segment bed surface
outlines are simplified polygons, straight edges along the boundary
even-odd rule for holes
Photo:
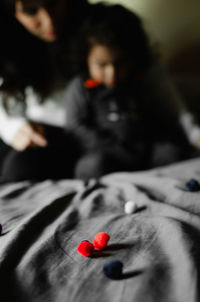
[[[1,295],[5,301],[34,302],[73,302],[85,301],[90,302],[146,302],[150,301],[167,302],[188,302],[199,301],[200,237],[200,192],[188,192],[185,187],[185,183],[192,178],[200,180],[200,159],[195,159],[165,167],[143,172],[131,173],[118,173],[107,175],[98,180],[91,180],[87,185],[78,180],[45,181],[38,183],[24,182],[0,185],[0,223],[4,226],[0,240],[0,279]],[[75,251],[78,245],[82,240],[92,241],[97,232],[107,232],[111,237],[108,246],[105,250],[89,258],[83,257]],[[103,265],[113,259],[117,259],[123,262],[124,267],[122,277],[118,280],[109,279],[103,273]],[[134,200],[138,206],[138,210],[133,214],[128,215],[124,213],[124,205],[127,200]]]

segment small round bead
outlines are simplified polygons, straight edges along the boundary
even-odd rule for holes
[[[137,206],[136,202],[132,201],[134,200],[130,200],[126,202],[124,208],[124,210],[126,214],[131,214],[135,212],[137,208]]]
[[[78,245],[77,250],[81,255],[85,257],[89,257],[93,255],[94,251],[94,247],[93,244],[88,241],[84,240],[86,241],[83,241]]]
[[[186,186],[187,191],[194,192],[196,192],[200,190],[200,185],[198,181],[194,179],[190,179],[187,183],[186,181],[185,187]]]
[[[93,244],[96,249],[100,250],[106,247],[108,242],[110,238],[110,237],[107,233],[103,232],[100,232],[96,234],[94,238]]]
[[[117,260],[112,260],[108,262],[104,265],[103,270],[104,274],[109,278],[114,279],[120,279],[122,276],[123,263],[121,261]]]
[[[94,238],[93,244],[96,249],[99,250],[100,250],[106,247],[108,242],[110,238],[110,237],[107,233],[103,232],[100,232],[96,234]]]

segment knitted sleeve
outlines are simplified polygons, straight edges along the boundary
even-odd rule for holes
[[[13,116],[8,114],[3,105],[2,96],[1,94],[0,97],[0,136],[3,141],[8,145],[12,145],[11,144],[16,134],[21,127],[26,123],[26,119],[24,117],[20,116]]]

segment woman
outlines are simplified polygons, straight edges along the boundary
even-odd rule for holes
[[[71,37],[74,36],[83,21],[95,6],[90,5],[84,0],[2,0],[0,6],[0,32],[1,38],[0,61],[0,100],[1,104],[0,115],[0,136],[2,140],[1,149],[2,181],[15,181],[25,179],[37,179],[71,177],[72,173],[73,159],[75,155],[74,142],[69,135],[62,130],[65,123],[63,108],[63,103],[67,82],[71,75],[70,68],[67,55]]]

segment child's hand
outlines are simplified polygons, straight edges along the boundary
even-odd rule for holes
[[[43,135],[44,129],[42,126],[28,123],[24,125],[23,125],[20,130],[16,134],[12,143],[12,147],[17,150],[20,151],[22,151],[32,146],[44,147],[47,145],[47,141],[46,139]]]

